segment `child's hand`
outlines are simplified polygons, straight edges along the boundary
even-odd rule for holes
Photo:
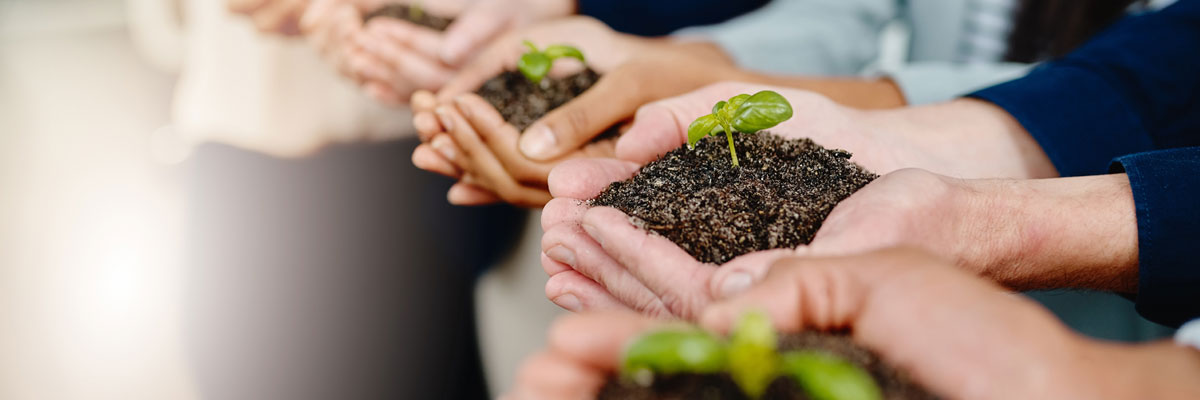
[[[460,183],[447,194],[451,203],[463,205],[484,204],[500,200],[521,206],[540,207],[550,199],[546,181],[550,171],[559,160],[548,162],[535,162],[523,157],[517,149],[519,134],[513,126],[504,121],[493,107],[477,95],[464,93],[451,104],[438,106],[435,111],[438,126],[445,129],[445,133],[438,133],[414,152],[414,163],[421,168],[459,179]],[[613,141],[602,141],[589,144],[567,155],[563,159],[582,157],[604,157],[612,155]]]

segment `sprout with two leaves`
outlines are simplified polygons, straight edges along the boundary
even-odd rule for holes
[[[688,129],[688,148],[693,148],[698,141],[708,136],[724,133],[728,141],[733,166],[738,168],[739,164],[734,142],[733,132],[752,134],[775,126],[791,118],[794,113],[790,104],[782,95],[773,91],[761,91],[752,95],[742,94],[725,101],[720,101],[712,108],[712,113],[701,117],[692,122]]]
[[[782,376],[791,377],[813,400],[882,400],[882,392],[869,373],[851,362],[826,352],[809,350],[778,352],[777,336],[765,314],[753,312],[743,315],[727,342],[707,332],[691,326],[678,326],[648,333],[635,340],[625,351],[621,371],[623,376],[642,386],[650,386],[656,375],[728,373],[740,389],[751,398],[760,398],[774,380]]]
[[[548,46],[544,51],[539,49],[531,42],[527,40],[523,43],[529,50],[519,59],[517,67],[520,72],[529,80],[535,84],[540,84],[550,70],[554,61],[560,58],[568,57],[577,59],[581,62],[586,62],[583,53],[578,49],[574,47],[560,44]]]

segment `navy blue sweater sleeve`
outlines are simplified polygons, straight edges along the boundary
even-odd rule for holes
[[[1125,172],[1129,178],[1137,216],[1139,247],[1139,273],[1138,292],[1135,298],[1137,311],[1150,320],[1167,325],[1176,326],[1200,316],[1200,263],[1194,254],[1200,239],[1200,179],[1200,147],[1194,147],[1133,154],[1116,158],[1111,167],[1114,172]]]
[[[1151,150],[1200,145],[1200,0],[1182,0],[1159,12],[1127,18],[1098,35],[1082,47],[1061,59],[1045,63],[1023,78],[979,91],[970,95],[994,103],[1012,114],[1037,141],[1063,176],[1072,176],[1104,173],[1111,159],[1122,155]]]
[[[618,31],[644,36],[660,36],[688,26],[716,24],[753,10],[765,4],[770,0],[578,0],[578,13],[599,19]]]

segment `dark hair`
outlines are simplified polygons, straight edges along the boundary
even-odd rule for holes
[[[1040,61],[1065,55],[1114,22],[1120,19],[1134,2],[1145,4],[1146,0],[1021,0],[1016,14],[1005,60],[1026,63]]]

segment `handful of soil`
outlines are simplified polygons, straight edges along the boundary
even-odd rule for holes
[[[585,68],[582,72],[563,78],[546,77],[540,84],[534,84],[518,71],[507,71],[485,82],[476,92],[498,110],[505,120],[522,132],[533,123],[554,109],[559,107],[580,95],[592,86],[600,79],[600,75],[590,68]]]
[[[372,19],[379,17],[387,17],[405,21],[430,28],[437,31],[444,31],[453,21],[453,19],[445,18],[430,14],[419,9],[414,9],[407,5],[401,4],[387,4],[363,16],[364,23],[368,22]]]
[[[920,400],[937,398],[910,380],[906,374],[885,364],[871,352],[853,343],[847,335],[807,332],[798,334],[780,335],[779,346],[780,351],[801,350],[820,350],[840,357],[863,368],[874,378],[882,392],[884,400]],[[728,374],[678,374],[667,376],[656,376],[651,386],[646,387],[616,379],[609,380],[596,397],[601,400],[681,400],[685,399],[726,400],[749,400]],[[781,377],[772,382],[762,400],[801,400],[809,398],[796,382],[787,377]]]
[[[766,132],[734,135],[736,147],[741,155],[740,167],[732,167],[727,139],[723,135],[704,138],[691,150],[681,146],[642,168],[637,175],[627,180],[613,183],[590,203],[596,206],[612,206],[635,218],[635,224],[668,238],[701,262],[722,264],[740,255],[768,249],[791,248],[810,243],[823,221],[838,203],[879,176],[849,161],[851,154],[845,151],[826,149],[808,139],[786,139]]]

